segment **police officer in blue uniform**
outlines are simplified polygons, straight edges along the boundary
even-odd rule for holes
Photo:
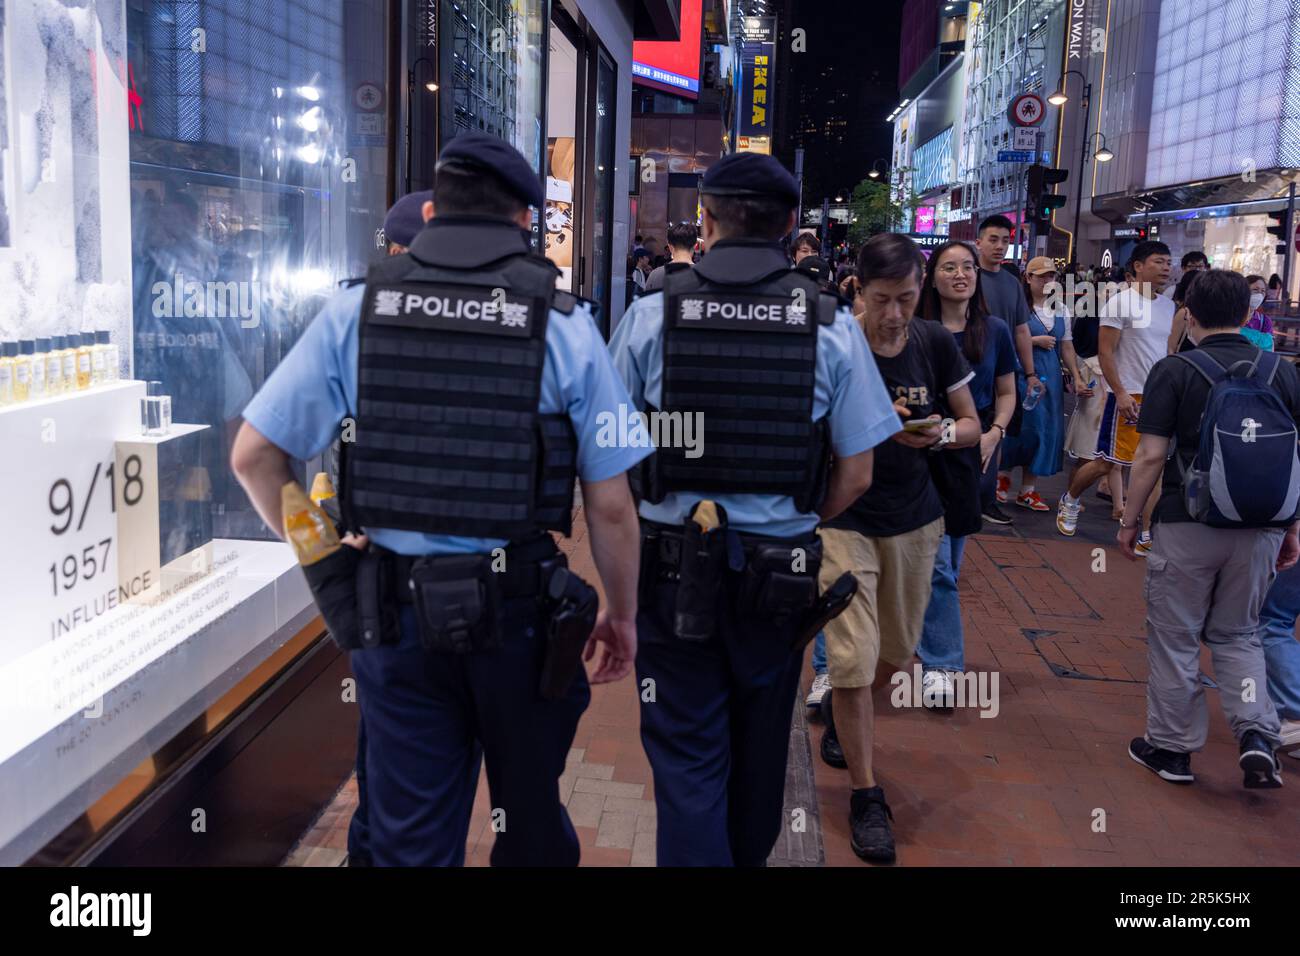
[[[381,232],[389,256],[406,253],[415,236],[424,228],[423,206],[433,200],[433,190],[411,192],[400,198],[386,213]],[[359,718],[356,769],[357,804],[349,825],[347,840],[347,866],[352,867],[364,867],[372,865],[369,841],[368,818],[368,792],[365,762],[366,741],[364,720]],[[340,459],[341,442],[336,441],[331,445],[330,477],[337,484]],[[335,499],[329,499],[321,506],[336,523],[341,520]],[[342,280],[340,285],[349,288],[364,283],[365,277]]]
[[[467,132],[452,140],[440,154],[429,221],[407,252],[372,266],[365,284],[336,294],[247,408],[232,456],[234,470],[268,526],[281,529],[280,489],[294,479],[289,460],[317,455],[342,431],[341,505],[345,526],[362,531],[337,553],[304,569],[334,639],[350,650],[367,737],[368,824],[374,865],[462,865],[481,752],[492,798],[493,865],[577,865],[580,848],[556,784],[590,691],[579,656],[593,663],[592,682],[616,681],[631,671],[634,656],[638,529],[626,474],[649,450],[602,440],[602,425],[629,402],[585,302],[555,289],[556,268],[529,248],[530,207],[544,202],[539,178],[519,153],[494,137]],[[575,475],[582,483],[584,510],[607,605],[595,614],[595,592],[569,571],[548,530],[569,531]]]
[[[722,158],[702,178],[704,258],[693,269],[666,276],[663,291],[638,298],[617,328],[609,348],[658,448],[639,471],[642,548],[637,673],[641,694],[641,737],[654,772],[659,865],[764,865],[780,831],[789,729],[803,646],[853,596],[851,577],[818,594],[820,546],[815,527],[850,505],[870,484],[873,447],[901,428],[863,335],[842,299],[820,291],[815,280],[791,269],[779,241],[792,227],[799,194],[794,178],[771,157],[742,152]]]

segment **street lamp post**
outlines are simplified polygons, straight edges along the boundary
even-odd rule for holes
[[[1069,101],[1065,91],[1067,77],[1072,74],[1078,76],[1084,83],[1082,98],[1084,113],[1083,133],[1080,153],[1079,178],[1076,199],[1073,242],[1071,250],[1070,265],[1072,269],[1078,266],[1078,251],[1081,239],[1081,203],[1084,184],[1083,180],[1084,170],[1089,157],[1088,150],[1094,138],[1099,136],[1102,140],[1102,148],[1093,154],[1101,162],[1109,161],[1114,156],[1105,146],[1105,137],[1099,132],[1089,136],[1091,85],[1084,74],[1077,70],[1071,69],[1062,74],[1059,88],[1048,97],[1049,102],[1059,107]]]

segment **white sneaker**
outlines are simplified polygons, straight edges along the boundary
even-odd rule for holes
[[[1285,748],[1300,745],[1300,720],[1283,719],[1281,723],[1280,740],[1280,748]],[[1288,751],[1288,756],[1300,760],[1300,749]]]
[[[805,701],[807,707],[820,707],[825,693],[832,687],[828,673],[816,673]]]
[[[1063,495],[1058,505],[1057,527],[1061,534],[1068,536],[1074,536],[1081,507],[1077,501],[1073,504],[1068,503]]]
[[[955,688],[952,673],[942,670],[926,671],[923,676],[922,703],[925,708],[947,711],[953,709],[955,705]]]

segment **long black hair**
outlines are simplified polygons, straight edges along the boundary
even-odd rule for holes
[[[935,282],[936,271],[940,259],[948,249],[959,248],[970,254],[975,266],[975,291],[967,305],[967,322],[962,344],[962,353],[973,366],[981,362],[988,337],[988,324],[985,319],[990,315],[983,296],[978,257],[968,244],[959,240],[949,240],[934,248],[927,262],[921,295],[918,304],[917,315],[926,320],[942,322],[942,304]]]
[[[1197,278],[1201,274],[1201,270],[1192,270],[1183,273],[1177,284],[1172,297],[1177,306],[1181,307],[1185,304],[1189,290]]]

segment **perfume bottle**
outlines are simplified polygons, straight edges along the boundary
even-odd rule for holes
[[[93,333],[81,333],[73,337],[77,339],[76,356],[77,360],[76,373],[76,383],[78,391],[90,388],[92,383],[92,367]]]
[[[32,363],[32,379],[30,396],[33,400],[47,397],[46,376],[46,361],[48,357],[50,342],[49,337],[38,337],[35,341]]]
[[[62,364],[62,379],[64,392],[77,392],[76,372],[77,368],[76,335],[65,335],[60,337],[62,342],[60,355]]]
[[[104,343],[100,338],[101,332],[95,331],[86,334],[91,342],[90,351],[92,369],[91,374],[91,387],[97,386],[105,382],[105,350]]]
[[[152,381],[147,383],[147,396],[141,400],[141,421],[143,433],[152,436],[168,434],[171,424],[171,397],[162,393],[162,382]]]
[[[120,376],[118,347],[111,340],[111,333],[105,329],[96,332],[97,350],[101,351],[103,356],[103,382],[111,382],[119,380]]]
[[[35,350],[35,340],[22,340],[19,344],[19,350],[14,369],[14,403],[26,402],[30,394],[32,375],[32,362]]]
[[[63,336],[57,335],[51,337],[49,349],[45,357],[46,394],[52,396],[62,394],[63,390],[62,368],[63,364]]]
[[[0,350],[0,406],[12,404],[14,400],[14,367],[18,350],[16,342],[4,342]]]

